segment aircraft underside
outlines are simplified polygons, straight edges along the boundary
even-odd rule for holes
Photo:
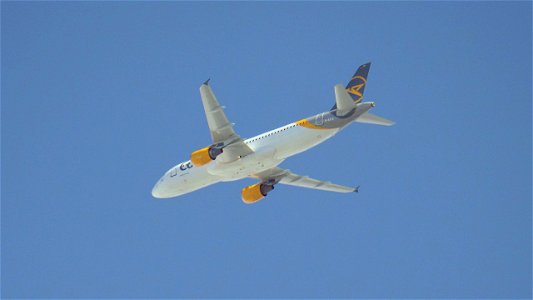
[[[157,198],[169,198],[185,194],[221,181],[231,181],[249,177],[255,178],[260,181],[241,190],[242,200],[249,205],[262,199],[279,184],[343,193],[357,192],[359,187],[348,187],[295,174],[278,166],[287,158],[307,150],[325,141],[353,122],[358,122],[390,126],[393,122],[367,112],[375,106],[374,102],[361,102],[370,65],[368,63],[360,66],[346,87],[339,84],[335,86],[336,103],[331,110],[287,125],[246,140],[241,139],[224,113],[224,107],[220,105],[207,81],[199,88],[212,140],[211,145],[192,152],[189,160],[179,164],[167,171],[154,186],[151,194]]]

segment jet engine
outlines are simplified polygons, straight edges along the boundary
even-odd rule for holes
[[[190,158],[193,165],[198,167],[206,164],[216,159],[217,156],[223,153],[223,144],[217,144],[207,147],[203,148],[192,153]]]
[[[247,204],[252,204],[264,198],[268,193],[274,189],[274,185],[268,183],[262,182],[244,188],[241,193],[243,202]]]

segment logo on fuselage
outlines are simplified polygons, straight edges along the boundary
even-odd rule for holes
[[[188,169],[193,168],[193,164],[189,161],[190,162],[180,164],[179,169],[182,171],[184,171]]]

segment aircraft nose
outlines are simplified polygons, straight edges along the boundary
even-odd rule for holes
[[[151,193],[154,198],[162,198],[164,197],[162,193],[160,186],[159,188],[159,183],[157,183],[153,188]]]

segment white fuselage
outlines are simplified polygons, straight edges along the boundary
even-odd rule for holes
[[[251,138],[244,141],[254,152],[246,156],[230,162],[224,162],[224,152],[215,160],[201,167],[193,166],[190,160],[180,163],[167,171],[153,188],[152,193],[156,198],[169,198],[188,193],[221,181],[231,181],[244,178],[279,165],[286,158],[307,150],[321,143],[339,132],[340,128],[326,129],[311,129],[293,123]]]

